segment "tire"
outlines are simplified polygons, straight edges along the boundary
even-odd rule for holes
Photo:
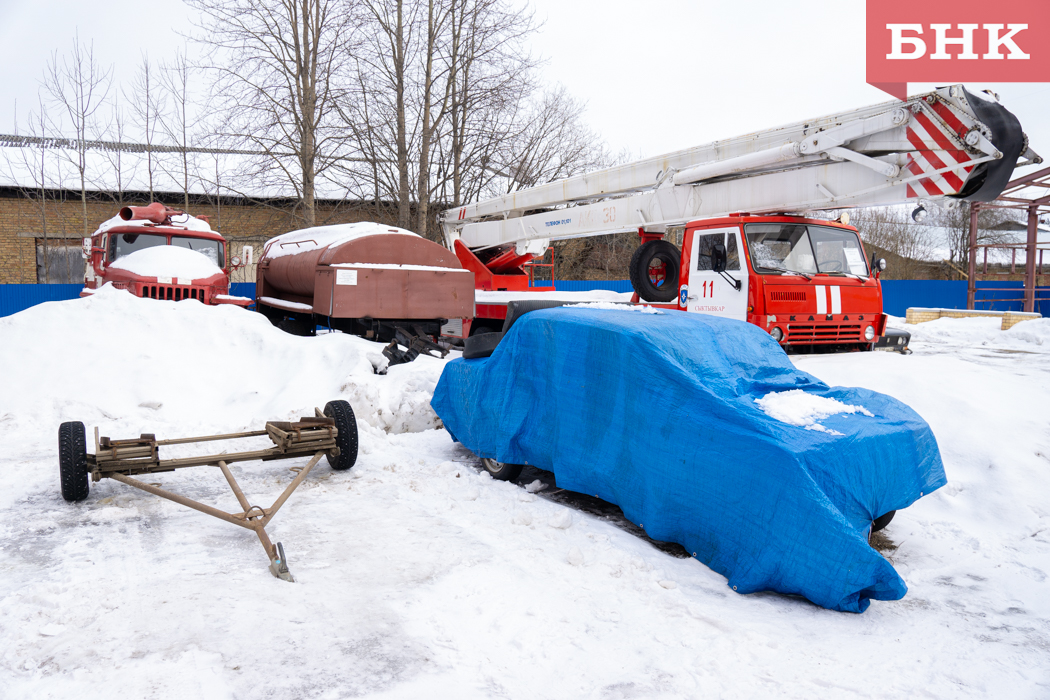
[[[340,452],[337,458],[330,454],[326,455],[329,463],[333,470],[347,470],[355,464],[358,454],[358,431],[355,414],[349,404],[343,400],[336,400],[327,403],[324,410],[324,416],[334,419],[337,431],[336,442]]]
[[[314,327],[311,321],[295,318],[284,318],[275,324],[277,328],[285,332],[293,335],[306,337],[314,335]]]
[[[630,262],[630,278],[634,289],[641,299],[651,302],[669,302],[677,300],[679,291],[680,253],[674,245],[665,240],[654,240],[645,243],[636,250]],[[655,268],[662,265],[662,279],[653,282],[651,267]]]
[[[59,443],[60,480],[62,497],[68,502],[78,502],[88,497],[89,487],[87,468],[85,428],[83,422],[67,422],[60,425],[58,438]]]
[[[875,519],[872,524],[872,532],[876,532],[885,528],[892,520],[896,511],[893,510]]]
[[[503,337],[504,333],[494,333],[490,332],[471,336],[465,340],[463,354],[463,359],[476,359],[489,357],[494,351]]]
[[[495,460],[487,458],[482,458],[482,465],[493,479],[504,481],[513,481],[517,480],[521,473],[524,465],[520,465],[498,462]]]

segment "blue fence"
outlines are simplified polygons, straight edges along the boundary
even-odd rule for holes
[[[897,316],[904,316],[908,307],[922,307],[966,309],[967,283],[963,281],[913,280],[886,280],[882,282],[885,312]],[[40,303],[77,298],[83,286],[79,284],[0,284],[0,317],[8,316]],[[1000,281],[978,282],[977,309],[1021,311],[1024,306],[1020,299],[1023,293],[1023,282]],[[557,280],[553,284],[558,291],[574,291],[606,290],[618,292],[631,292],[630,280],[598,281],[579,281]],[[1039,287],[1036,293],[1036,311],[1050,317],[1050,287]],[[232,283],[229,290],[231,295],[255,298],[255,283]],[[1000,288],[999,292],[988,288]]]

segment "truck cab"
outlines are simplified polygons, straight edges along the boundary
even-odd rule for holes
[[[84,239],[84,256],[86,260],[85,287],[80,296],[88,296],[107,283],[143,298],[174,300],[195,299],[207,304],[234,304],[247,307],[253,300],[229,295],[229,266],[226,256],[226,240],[220,233],[212,231],[206,218],[200,218],[154,203],[147,207],[123,207],[117,216],[103,223],[91,237]],[[233,258],[234,268],[240,264],[240,259]]]
[[[882,262],[868,259],[856,228],[841,221],[827,221],[794,216],[753,216],[741,214],[689,223],[685,229],[680,263],[678,309],[743,320],[767,330],[782,346],[839,346],[845,349],[868,349],[885,332],[886,317],[882,312],[882,294],[879,278]],[[650,267],[654,283],[661,271]]]

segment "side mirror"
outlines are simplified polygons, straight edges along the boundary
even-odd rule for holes
[[[235,270],[236,269],[241,267],[241,261],[240,257],[236,256],[234,256],[231,260],[232,266]]]
[[[879,271],[885,271],[887,267],[887,261],[881,257],[877,262],[876,265]]]
[[[717,273],[721,273],[725,271],[727,266],[727,251],[726,246],[722,243],[718,243],[714,245],[711,255],[712,270]]]

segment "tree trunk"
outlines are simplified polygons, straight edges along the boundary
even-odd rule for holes
[[[407,135],[405,105],[405,73],[406,49],[404,45],[403,0],[397,0],[397,21],[395,35],[395,54],[394,58],[396,82],[396,134],[397,164],[399,176],[398,207],[398,227],[408,229],[411,225],[410,191],[409,184]]]

